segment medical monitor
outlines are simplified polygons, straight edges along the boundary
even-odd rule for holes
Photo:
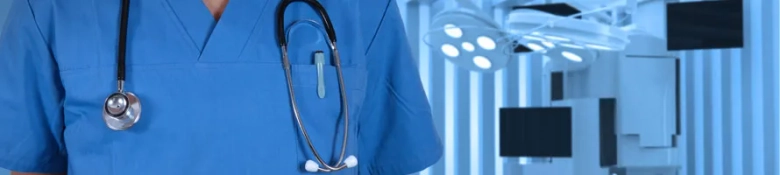
[[[505,157],[572,157],[572,109],[569,107],[534,107],[532,108],[500,108],[499,131],[499,148],[500,156]]]

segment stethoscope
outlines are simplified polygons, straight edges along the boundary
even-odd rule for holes
[[[339,54],[336,43],[336,37],[335,32],[328,14],[324,7],[316,0],[283,0],[276,10],[276,35],[282,54],[282,62],[285,73],[286,79],[292,110],[297,124],[316,160],[307,160],[304,165],[304,169],[309,172],[332,172],[354,167],[358,164],[356,156],[352,155],[345,157],[349,130],[349,114],[346,90],[345,89]],[[328,164],[322,159],[310,138],[301,118],[293,87],[290,63],[287,50],[288,43],[285,34],[284,17],[285,11],[288,5],[297,1],[303,1],[315,9],[323,20],[323,24],[329,40],[329,44],[336,69],[338,79],[341,103],[341,112],[344,116],[344,134],[338,161],[333,165]],[[109,95],[104,102],[103,113],[103,118],[108,128],[118,131],[129,129],[138,122],[141,116],[141,106],[139,98],[133,93],[124,90],[126,67],[126,47],[129,10],[129,0],[122,0],[118,49],[117,62],[117,91]]]

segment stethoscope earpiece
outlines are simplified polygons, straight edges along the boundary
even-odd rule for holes
[[[107,97],[104,103],[103,110],[103,118],[106,124],[110,129],[115,130],[125,130],[131,127],[139,121],[141,112],[141,108],[140,101],[136,95],[130,92],[117,92],[112,94]]]
[[[358,163],[357,158],[353,155],[351,155],[344,159],[343,164],[338,166],[327,168],[321,168],[317,162],[313,160],[307,160],[304,165],[304,169],[308,172],[313,172],[311,173],[318,172],[329,172],[341,170],[347,168],[351,168],[356,167]]]

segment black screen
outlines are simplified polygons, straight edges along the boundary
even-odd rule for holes
[[[543,108],[500,108],[500,130],[499,134],[500,144],[499,148],[500,156],[513,157],[572,157],[572,111],[570,107],[545,107]]]

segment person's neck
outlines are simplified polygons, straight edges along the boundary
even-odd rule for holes
[[[203,0],[203,2],[206,6],[214,18],[215,20],[219,20],[221,17],[227,5],[229,0]]]

